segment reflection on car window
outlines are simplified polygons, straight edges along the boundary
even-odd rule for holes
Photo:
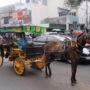
[[[36,41],[45,42],[46,41],[46,37],[37,37]]]
[[[55,37],[49,37],[48,36],[47,41],[56,41],[59,40]]]

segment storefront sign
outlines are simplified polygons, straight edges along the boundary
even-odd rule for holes
[[[26,26],[26,31],[30,31],[30,26]]]
[[[40,32],[40,27],[36,27],[36,32]]]
[[[19,20],[23,20],[23,11],[17,11],[18,19]]]

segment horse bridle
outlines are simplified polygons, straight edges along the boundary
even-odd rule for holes
[[[78,42],[78,38],[76,36],[76,45],[78,48],[78,45],[83,48],[86,47],[84,46],[79,43]],[[87,36],[86,32],[85,35]],[[87,39],[87,38],[86,37],[86,39]],[[84,40],[84,39],[83,38],[83,40]]]
[[[75,47],[78,47],[77,40],[77,38],[75,38]],[[73,46],[73,40],[70,40],[71,46],[72,48]]]
[[[78,43],[77,39],[78,39],[76,36],[75,41],[75,47],[78,47],[78,45],[82,47],[82,48],[86,47],[84,46],[79,43]],[[74,41],[70,40],[71,44],[71,47],[73,47],[73,42]]]

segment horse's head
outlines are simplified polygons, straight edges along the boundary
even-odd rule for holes
[[[77,38],[77,43],[78,47],[83,48],[84,48],[84,47],[87,42],[85,41],[90,40],[90,35],[86,33],[84,33],[80,34]]]

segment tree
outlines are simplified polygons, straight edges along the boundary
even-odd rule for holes
[[[71,7],[75,7],[79,6],[82,2],[84,0],[65,0],[65,3]]]

